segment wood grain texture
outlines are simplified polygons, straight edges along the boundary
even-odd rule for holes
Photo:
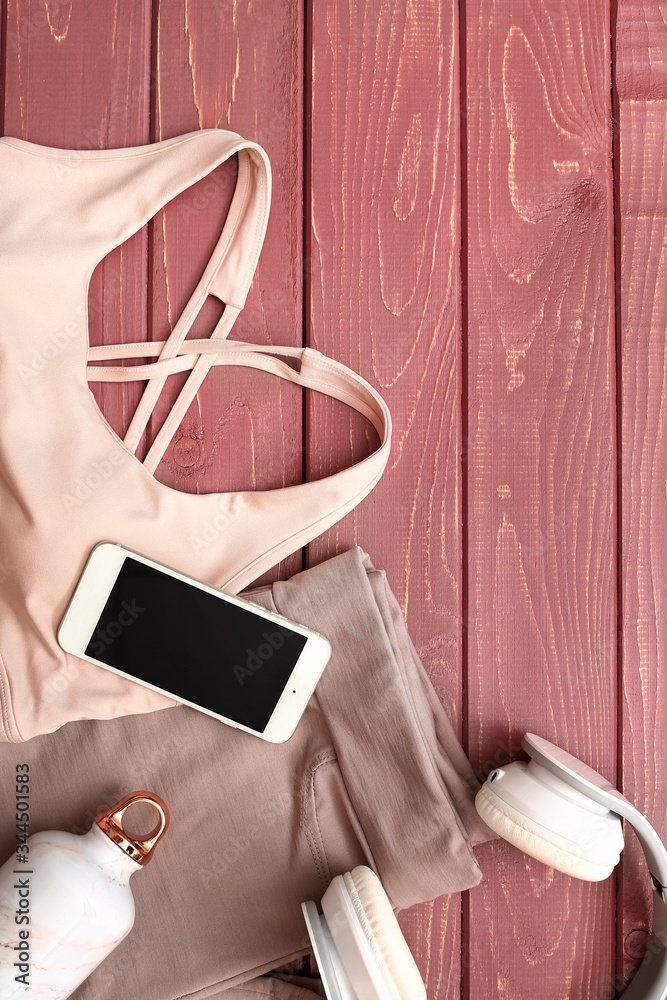
[[[96,0],[82,7],[71,0],[6,0],[7,29],[4,100],[4,133],[36,143],[71,149],[118,147],[148,143],[150,68],[150,0],[115,0],[111,4]],[[145,228],[99,263],[90,282],[89,302],[90,344],[136,341],[146,338],[147,232]],[[119,434],[131,416],[140,394],[139,385],[94,384],[93,392],[108,421]]]
[[[306,250],[309,344],[356,369],[385,395],[394,423],[392,455],[383,480],[356,510],[309,547],[309,565],[358,543],[386,573],[407,617],[411,636],[455,727],[461,720],[461,488],[459,460],[461,443],[460,250],[458,10],[455,2],[331,0],[309,2],[311,77],[307,171],[310,225]],[[458,896],[400,916],[434,1000],[459,995],[460,957]],[[307,408],[307,475],[314,480],[363,457],[376,445],[364,422],[341,405],[312,395]]]
[[[5,0],[3,132],[40,143],[76,148],[138,145],[209,126],[228,127],[265,146],[275,168],[271,220],[255,281],[233,337],[263,343],[311,345],[355,368],[385,395],[394,419],[394,447],[385,478],[361,506],[308,548],[309,565],[359,542],[387,573],[421,658],[480,775],[516,756],[526,728],[554,740],[615,780],[666,838],[667,749],[659,727],[665,706],[667,474],[665,429],[667,283],[666,278],[667,19],[659,3],[618,0],[612,47],[619,109],[616,173],[619,357],[615,384],[609,6],[607,2],[468,0],[464,7],[467,75],[464,95],[459,88],[459,16],[457,0],[110,0]],[[499,843],[476,849],[486,879],[472,892],[416,907],[400,917],[432,999],[610,997],[633,970],[646,945],[650,900],[641,854],[631,839],[618,882],[618,927],[614,928],[614,879],[596,886],[575,882]],[[304,426],[301,392],[263,373],[220,368],[210,373],[157,470],[161,481],[183,490],[264,489],[324,476],[366,455],[377,443],[363,420],[334,401],[307,394]],[[236,175],[232,162],[183,194],[96,269],[89,296],[91,343],[165,338],[187,299],[219,235]],[[95,384],[92,388],[108,420],[119,433],[127,426],[142,386]],[[462,176],[465,182],[467,330],[461,298]],[[147,434],[151,441],[184,378],[172,377]],[[221,308],[210,298],[189,336],[207,336]],[[620,431],[620,537],[615,516],[617,387]],[[617,690],[617,544],[620,552],[621,676]],[[302,567],[298,552],[264,579],[285,578]],[[459,115],[466,119],[467,159],[462,172]]]
[[[522,733],[529,729],[558,743],[614,780],[616,765],[616,584],[614,336],[609,11],[606,3],[475,2],[466,4],[468,271],[468,700],[470,757],[481,768],[507,747],[516,752]],[[478,851],[486,881],[469,894],[467,921],[473,955],[466,991],[471,998],[612,996],[615,957],[613,880],[593,885],[569,879],[500,842]]]
[[[663,721],[667,707],[667,580],[664,549],[667,530],[667,461],[665,400],[667,391],[667,353],[665,345],[665,322],[667,315],[667,169],[664,162],[667,143],[667,27],[662,5],[620,1],[617,12],[615,73],[619,108],[619,189],[620,311],[619,397],[621,436],[621,557],[622,727],[622,790],[666,838],[667,749]],[[622,859],[622,880],[619,887],[619,975],[629,975],[646,946],[651,910],[649,885],[640,849],[633,837]]]
[[[154,6],[154,76],[152,142],[205,127],[227,128],[263,145],[275,167],[270,221],[264,247],[246,305],[233,330],[232,337],[253,342],[298,345],[302,343],[302,200],[303,14],[296,0],[257,5],[247,0],[208,2],[201,0],[162,0]],[[155,475],[165,484],[191,492],[277,488],[302,481],[302,402],[300,389],[265,373],[238,368],[213,369],[199,390]],[[153,339],[163,339],[183,309],[217,241],[233,191],[236,161],[222,166],[170,203],[156,218],[151,229],[151,327]],[[179,376],[169,379],[148,430],[151,439],[186,378]],[[208,336],[223,307],[211,296],[188,336]],[[261,580],[286,577],[301,569],[301,553],[294,554]]]

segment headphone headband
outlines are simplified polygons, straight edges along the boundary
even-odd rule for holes
[[[653,890],[653,929],[642,964],[622,995],[623,1000],[667,1000],[667,888],[667,851],[658,834],[645,817],[616,789],[601,775],[559,747],[531,733],[527,733],[522,740],[522,747],[533,760],[581,793],[628,821],[635,831],[647,862]]]

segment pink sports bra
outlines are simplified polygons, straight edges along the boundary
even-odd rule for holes
[[[52,731],[72,719],[109,718],[167,707],[175,702],[63,652],[56,641],[57,628],[92,548],[102,540],[115,541],[217,587],[236,592],[344,516],[376,485],[389,455],[391,420],[380,394],[351,370],[311,349],[251,345],[226,339],[248,293],[264,238],[270,203],[270,165],[263,149],[231,132],[209,129],[143,147],[98,151],[74,151],[49,148],[8,137],[0,138],[0,662],[0,739],[18,741]],[[161,485],[152,474],[209,368],[219,364],[255,367],[341,400],[369,418],[380,436],[380,447],[363,461],[328,478],[281,489],[195,495]],[[88,347],[87,298],[90,276],[101,259],[142,227],[162,206],[234,154],[238,154],[238,177],[231,206],[216,248],[182,315],[165,341]],[[145,380],[147,384],[123,441],[101,416],[87,381]],[[168,374],[190,372],[143,462],[134,454]],[[210,339],[185,339],[189,329],[209,293],[226,303]],[[137,366],[95,366],[95,361],[128,358],[155,359]],[[76,500],[81,481],[87,484],[84,498]]]

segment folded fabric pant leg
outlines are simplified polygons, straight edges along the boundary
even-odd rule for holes
[[[323,988],[316,990],[316,986],[319,981],[314,981],[304,977],[293,977],[286,981],[279,977],[267,976],[251,980],[239,986],[229,988],[211,995],[210,1000],[321,1000],[325,995]]]
[[[476,884],[481,876],[471,847],[493,836],[473,809],[477,781],[410,642],[404,622],[383,573],[374,570],[367,556],[357,548],[257,594],[252,599],[322,632],[332,643],[334,654],[294,735],[286,744],[272,745],[184,706],[106,721],[75,722],[21,745],[0,745],[0,771],[7,777],[20,760],[30,763],[32,832],[44,829],[87,830],[95,814],[134,789],[148,789],[162,796],[171,810],[171,826],[149,866],[131,878],[138,913],[132,933],[73,995],[79,1000],[119,996],[140,1000],[215,997],[310,951],[299,903],[320,898],[333,876],[363,862],[376,870],[395,906],[401,907]],[[11,783],[4,781],[0,793],[4,816],[12,813]],[[14,850],[13,830],[6,827],[0,845],[6,857]],[[285,988],[263,980],[255,990]]]
[[[331,639],[335,652],[317,688],[314,700],[324,716],[339,767],[377,871],[394,906],[401,908],[476,884],[481,877],[471,846],[495,837],[475,811],[474,796],[478,782],[411,641],[400,608],[383,572],[375,569],[362,549],[357,547],[285,582],[278,582],[272,587],[273,607],[291,619],[312,625]]]

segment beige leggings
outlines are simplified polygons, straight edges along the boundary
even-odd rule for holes
[[[12,815],[11,776],[18,761],[30,763],[32,816],[31,832],[52,828],[84,832],[96,812],[137,788],[157,792],[171,808],[171,826],[149,866],[131,877],[138,915],[132,933],[73,995],[79,1000],[216,998],[248,1000],[253,996],[301,1000],[315,996],[297,980],[285,982],[265,974],[310,950],[299,903],[320,897],[333,876],[363,862],[376,870],[396,908],[476,885],[481,876],[472,846],[493,836],[475,812],[473,799],[478,783],[409,638],[401,612],[382,574],[358,547],[305,572],[253,595],[253,599],[325,634],[332,643],[334,654],[292,739],[274,746],[183,706],[137,716],[69,723],[53,734],[0,746],[0,806],[5,817]],[[5,822],[0,837],[4,857],[14,850],[13,829]]]

